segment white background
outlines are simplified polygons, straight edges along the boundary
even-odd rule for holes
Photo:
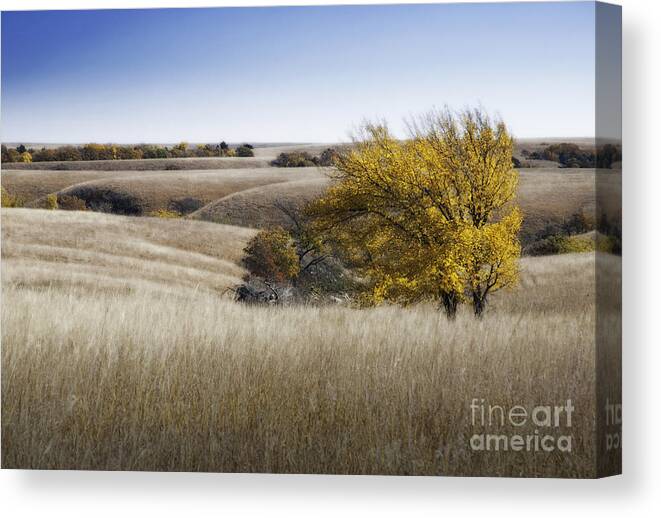
[[[661,201],[660,196],[661,114],[659,110],[661,38],[660,3],[652,0],[623,0],[624,79],[624,277],[624,476],[595,481],[379,477],[301,476],[146,473],[0,471],[0,508],[5,516],[110,516],[135,515],[167,517],[206,513],[263,516],[336,516],[347,515],[414,516],[444,513],[449,517],[546,516],[661,516],[661,457],[658,452],[661,441],[661,333],[661,265],[659,245]],[[0,0],[1,9],[247,5],[278,5],[277,0],[200,1],[188,4],[178,0],[134,1],[18,1]],[[331,0],[326,2],[284,0],[288,4],[335,3]]]

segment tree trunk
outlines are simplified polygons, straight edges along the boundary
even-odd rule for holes
[[[453,293],[442,293],[440,297],[442,305],[446,314],[449,319],[455,319],[456,315],[458,303],[458,299],[457,294]]]
[[[478,291],[473,291],[473,305],[474,313],[476,317],[481,318],[486,305],[486,294],[482,294]]]

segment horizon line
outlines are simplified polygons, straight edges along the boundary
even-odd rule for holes
[[[54,141],[19,139],[13,139],[0,142],[3,145],[26,145],[30,144],[35,145],[75,145],[98,144],[135,145],[163,144],[164,145],[186,142],[190,144],[206,144],[219,142],[223,142],[211,139],[207,140],[192,140],[182,139],[163,141],[130,141],[98,140],[76,141],[67,142],[65,141]],[[353,142],[349,140],[325,141],[289,141],[285,140],[277,141],[264,141],[245,139],[226,141],[229,144],[241,144],[246,143],[263,146],[270,145],[312,145],[335,144],[347,144]],[[592,136],[572,136],[568,135],[558,136],[547,135],[549,136],[529,136],[513,137],[514,140],[556,140],[560,139],[575,140],[603,139],[608,137]]]

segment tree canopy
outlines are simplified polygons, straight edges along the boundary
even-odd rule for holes
[[[296,246],[290,234],[281,227],[269,230],[262,230],[252,238],[245,249],[246,256],[243,261],[249,272],[267,281],[276,282],[284,282],[293,278],[298,274],[300,269]]]
[[[518,182],[518,173],[512,167],[513,140],[504,123],[491,118],[481,110],[467,110],[457,113],[447,110],[432,112],[412,122],[410,138],[403,141],[395,139],[384,124],[366,124],[351,150],[336,158],[336,181],[323,197],[310,205],[308,210],[318,231],[339,244],[348,261],[359,269],[367,281],[363,301],[373,305],[386,300],[406,304],[423,300],[437,300],[449,316],[454,316],[459,302],[470,300],[477,315],[481,315],[490,293],[516,283],[518,275],[517,260],[521,252],[517,236],[522,220],[520,211],[513,202]]]

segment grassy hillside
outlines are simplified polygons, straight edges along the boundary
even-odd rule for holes
[[[258,146],[253,150],[256,158],[259,158],[271,160],[277,157],[280,153],[299,152],[306,152],[312,155],[318,155],[326,149],[333,147],[344,146],[348,144],[328,143],[326,144],[320,143],[306,144],[286,144],[274,146]]]
[[[474,475],[593,476],[594,327],[594,260],[590,254],[524,259],[521,288],[496,300],[498,311],[489,312],[481,322],[464,312],[452,323],[430,306],[360,310],[336,307],[245,307],[204,292],[155,296],[152,290],[81,292],[71,285],[42,287],[6,275],[2,311],[2,447],[4,467],[160,470]],[[563,402],[569,393],[577,410],[573,424],[574,454],[510,452],[471,452],[467,440],[474,431],[467,408],[473,397],[504,405]],[[517,427],[514,433],[534,433]]]
[[[7,171],[2,174],[2,184],[13,195],[25,199],[27,207],[43,207],[46,195],[52,192],[77,196],[98,210],[114,211],[121,214],[144,215],[161,209],[178,211],[177,204],[184,200],[191,202],[193,207],[183,212],[194,219],[254,228],[286,224],[287,220],[275,205],[275,201],[284,201],[301,206],[322,193],[329,184],[326,172],[318,167],[304,168],[255,168],[191,171]],[[595,171],[585,169],[536,169],[521,169],[518,201],[525,216],[520,238],[525,245],[548,226],[561,224],[577,212],[584,211],[589,213],[595,210]],[[605,192],[611,184],[617,186],[617,179],[612,181],[610,172],[598,171],[601,193]]]
[[[28,289],[58,288],[99,291],[139,292],[146,289],[168,292],[209,291],[221,293],[228,287],[238,284],[244,272],[239,263],[243,248],[254,232],[248,229],[188,220],[163,220],[156,218],[133,218],[87,212],[49,211],[30,209],[2,209],[2,275],[4,287],[18,286]]]
[[[206,204],[234,193],[256,187],[275,184],[312,176],[322,176],[316,168],[306,171],[300,169],[278,168],[258,169],[244,169],[209,171],[164,172],[158,175],[145,175],[129,176],[107,180],[100,180],[72,186],[60,192],[76,196],[87,201],[104,196],[111,196],[115,193],[131,197],[142,215],[160,209],[169,209],[174,201],[184,198],[194,198],[202,204]]]
[[[159,171],[171,169],[178,170],[225,169],[268,167],[270,161],[263,158],[215,157],[190,158],[181,158],[147,159],[73,161],[50,161],[26,163],[13,162],[3,163],[3,169],[12,170],[79,170],[88,171],[92,170],[103,171]]]
[[[575,213],[583,210],[589,213],[595,210],[595,174],[593,170],[583,169],[540,169],[520,170],[520,181],[517,199],[524,216],[524,220],[521,231],[521,240],[525,243],[530,242],[535,235],[549,225],[562,223]]]
[[[95,171],[91,170],[79,171],[60,171],[54,170],[48,171],[8,170],[2,169],[1,182],[2,186],[14,195],[19,197],[28,205],[51,193],[54,193],[80,183],[97,180],[108,180],[114,178],[137,175],[132,171]],[[145,175],[154,173],[141,173]]]
[[[110,209],[120,213],[142,215],[161,209],[172,209],[172,204],[184,198],[191,198],[197,201],[200,207],[234,193],[258,187],[305,179],[317,179],[325,177],[319,168],[245,168],[238,169],[191,171],[130,172],[70,171],[45,171],[37,172],[17,171],[3,172],[2,184],[12,195],[21,197],[28,206],[42,207],[48,193],[72,195],[91,203],[109,202]],[[125,212],[115,200],[125,200],[135,211]]]
[[[311,170],[306,179],[276,184],[271,184],[237,192],[212,202],[189,216],[194,219],[259,228],[266,228],[276,226],[286,226],[292,223],[282,211],[277,208],[278,203],[302,207],[311,200],[321,195],[330,184],[330,179],[322,175],[314,175]]]
[[[235,169],[188,170],[189,166],[201,161],[210,164],[222,161],[224,167],[238,164],[251,166],[250,159],[170,159],[162,162],[187,164],[182,171],[2,171],[2,185],[13,195],[22,198],[28,206],[44,207],[45,196],[52,192],[77,196],[98,207],[124,214],[144,215],[161,209],[172,210],[179,200],[190,198],[194,203],[192,218],[255,228],[284,223],[281,212],[272,204],[277,200],[285,200],[301,205],[320,194],[328,183],[322,170],[315,168],[280,168],[262,167],[268,164],[268,157],[274,157],[282,150],[303,149],[305,145],[255,148],[261,165]],[[588,169],[541,168],[521,169],[518,200],[525,216],[521,235],[523,243],[528,243],[548,225],[560,224],[576,212],[595,210],[595,171]],[[326,145],[306,145],[313,153],[324,149]],[[603,180],[607,173],[599,172],[603,189],[609,182]],[[120,165],[138,161],[112,161]],[[132,210],[124,210],[127,203]]]
[[[320,194],[331,182],[318,168],[267,168],[268,160],[299,145],[255,149],[257,165],[249,167],[162,171],[153,170],[3,171],[2,185],[37,207],[48,193],[71,194],[92,202],[115,200],[137,207],[141,216],[187,197],[203,205],[187,218],[128,217],[105,213],[2,209],[2,467],[214,471],[349,473],[544,476],[594,476],[595,254],[521,258],[521,279],[516,289],[494,293],[483,320],[475,320],[467,306],[450,322],[431,304],[363,309],[335,306],[247,306],[230,301],[226,289],[239,283],[246,271],[240,266],[244,247],[257,228],[287,223],[275,205],[279,201],[301,205]],[[573,427],[574,453],[472,452],[467,443],[473,432],[468,405],[474,397],[503,406],[563,403],[570,396],[577,410]],[[586,169],[522,169],[518,200],[525,217],[522,235],[524,242],[551,223],[561,223],[577,211],[595,208],[595,172]],[[619,267],[619,257],[601,256],[602,276]],[[617,187],[617,177],[598,176],[603,194]],[[534,433],[534,429],[518,428],[510,433]]]
[[[528,242],[549,224],[562,223],[574,213],[582,210],[593,211],[595,204],[595,172],[588,170],[566,169],[538,169],[521,170],[518,201],[524,214],[524,220],[521,236],[523,242]],[[209,204],[191,215],[192,218],[235,225],[255,227],[259,228],[276,224],[286,224],[287,220],[274,204],[277,200],[303,205],[320,194],[331,183],[322,174],[315,175],[311,172],[305,180],[253,188],[249,190],[239,191]],[[300,179],[298,171],[295,167],[291,174]]]

